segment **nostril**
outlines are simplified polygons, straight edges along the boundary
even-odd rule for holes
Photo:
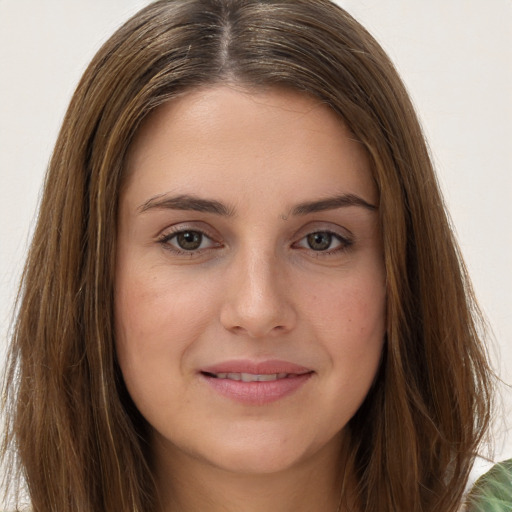
[[[272,286],[268,285],[265,289],[261,286],[256,287],[252,281],[247,283],[239,283],[226,291],[220,314],[220,322],[226,330],[234,334],[255,338],[259,338],[271,335],[280,335],[293,329],[297,319],[296,311],[286,286],[274,280]]]

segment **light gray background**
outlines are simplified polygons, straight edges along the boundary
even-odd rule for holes
[[[378,39],[395,62],[410,91],[424,125],[442,186],[477,294],[494,331],[496,341],[491,348],[496,368],[506,382],[512,383],[512,19],[512,0],[339,0],[340,4],[363,23]],[[44,172],[64,113],[78,79],[100,44],[127,18],[149,2],[140,0],[0,0],[0,342],[5,344],[13,300],[34,221]],[[496,460],[512,456],[512,435],[507,435],[502,419],[512,416],[512,392],[504,390],[505,409],[497,423]]]

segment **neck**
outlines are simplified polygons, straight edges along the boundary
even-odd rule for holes
[[[326,447],[325,453],[320,453],[304,460],[290,468],[268,473],[242,473],[230,471],[199,461],[181,453],[173,451],[172,457],[160,457],[156,462],[157,486],[161,505],[160,512],[234,512],[258,512],[270,510],[274,512],[309,512],[313,510],[321,510],[325,512],[344,512],[346,503],[351,501],[348,496],[341,494],[343,489],[353,489],[353,485],[348,485],[351,479],[346,462],[345,450],[338,450],[333,457],[333,451]]]

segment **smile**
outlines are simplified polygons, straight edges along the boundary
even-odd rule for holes
[[[261,406],[278,401],[296,393],[306,385],[315,372],[308,368],[288,362],[275,360],[262,362],[244,361],[229,361],[215,365],[211,367],[202,369],[199,374],[215,395],[247,406]]]
[[[275,381],[279,379],[283,379],[291,377],[297,374],[282,373],[266,374],[237,373],[210,373],[204,372],[207,376],[220,379],[226,379],[235,381],[250,382],[264,382]]]

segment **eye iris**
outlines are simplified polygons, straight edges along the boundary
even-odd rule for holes
[[[332,240],[332,234],[325,232],[318,232],[307,235],[307,241],[310,248],[316,251],[320,251],[328,249],[330,247]]]
[[[195,231],[185,231],[178,234],[176,238],[178,244],[181,249],[188,250],[194,250],[199,248],[202,242],[202,233]]]

